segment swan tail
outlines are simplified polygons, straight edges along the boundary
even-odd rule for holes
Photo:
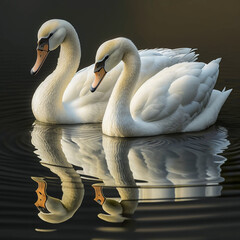
[[[222,107],[225,102],[230,94],[232,90],[233,89],[225,90],[226,89],[225,87],[222,91],[214,90],[213,90],[208,103],[204,110],[192,121],[187,126],[184,130],[183,132],[198,131],[205,129],[212,125],[216,122],[217,118]]]
[[[184,48],[179,48],[177,49],[173,49],[173,50],[175,53],[176,54],[172,56],[172,59],[175,64],[177,63],[186,62],[193,62],[197,60],[199,55],[198,53],[197,55],[195,51],[198,49]]]
[[[210,62],[212,63],[213,62],[219,64],[220,64],[220,63],[222,59],[223,58],[218,58]]]

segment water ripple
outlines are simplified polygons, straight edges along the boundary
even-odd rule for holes
[[[230,136],[227,128],[216,125],[204,131],[196,133],[177,134],[143,138],[119,139],[101,135],[101,124],[63,125],[50,125],[34,122],[30,109],[25,107],[31,104],[27,97],[22,100],[23,95],[12,98],[4,94],[1,100],[11,102],[12,107],[1,106],[7,119],[1,120],[2,126],[0,130],[0,148],[1,164],[0,173],[1,189],[0,205],[2,216],[0,220],[1,225],[6,231],[12,226],[24,235],[21,229],[26,229],[37,239],[42,234],[55,234],[60,239],[64,239],[62,232],[72,234],[73,231],[84,236],[95,238],[113,239],[119,236],[128,238],[134,233],[134,238],[145,239],[151,235],[151,239],[158,239],[160,233],[165,239],[205,239],[204,234],[200,237],[196,237],[196,232],[200,236],[204,230],[216,233],[218,228],[224,228],[226,234],[236,230],[240,218],[240,208],[238,199],[240,195],[240,164],[239,160],[240,152],[239,138]],[[45,205],[35,208],[40,196],[46,196]],[[50,212],[51,217],[45,212]],[[11,119],[14,114],[15,118]]]

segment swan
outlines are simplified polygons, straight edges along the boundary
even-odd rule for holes
[[[121,73],[123,66],[122,62],[114,70],[109,73],[105,80],[101,85],[97,94],[93,98],[89,90],[94,77],[93,71],[94,65],[85,68],[76,73],[80,62],[81,54],[80,42],[77,34],[73,26],[67,21],[59,19],[52,19],[44,23],[40,28],[38,32],[37,61],[31,70],[31,74],[34,75],[38,73],[45,60],[50,52],[61,46],[57,67],[39,86],[35,92],[32,99],[32,110],[35,117],[38,121],[55,124],[67,124],[86,123],[101,122],[103,118],[104,112],[109,98],[116,81]],[[187,48],[181,48],[179,49],[155,49],[143,50],[139,52],[142,63],[142,68],[140,73],[137,87],[141,85],[144,81],[166,67],[179,62],[186,61],[195,61],[197,57],[193,49]]]
[[[124,137],[147,136],[180,132],[200,131],[215,123],[220,110],[230,93],[232,89],[225,91],[212,90],[218,77],[220,58],[212,61],[208,64],[200,62],[183,62],[167,67],[143,83],[135,93],[134,88],[140,71],[141,61],[136,47],[131,40],[124,38],[116,38],[103,43],[96,52],[95,74],[95,78],[90,89],[93,93],[98,88],[99,84],[108,72],[112,69],[122,60],[124,64],[122,73],[114,87],[105,112],[102,124],[103,133],[110,136]]]

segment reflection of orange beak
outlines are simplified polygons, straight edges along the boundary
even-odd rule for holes
[[[41,49],[37,49],[37,58],[35,64],[31,70],[31,74],[33,75],[37,74],[40,69],[42,66],[49,53],[48,46],[48,44],[46,44],[43,49],[39,50]]]
[[[91,86],[90,91],[93,92],[97,89],[103,79],[107,72],[106,72],[104,68],[102,68],[97,72],[95,72],[95,77],[94,81]]]
[[[95,192],[95,196],[94,200],[101,205],[103,205],[103,202],[104,204],[106,198],[105,197],[103,194],[102,190],[102,186],[94,185],[91,186],[94,188]]]
[[[33,180],[38,183],[38,187],[36,191],[38,198],[37,203],[36,201],[35,205],[38,209],[43,211],[44,212],[48,212],[47,207],[46,209],[47,194],[46,192],[47,184],[42,178],[34,177],[32,177]]]

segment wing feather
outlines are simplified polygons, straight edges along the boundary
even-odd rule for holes
[[[192,118],[199,114],[206,105],[208,101],[217,78],[218,74],[219,61],[218,59],[206,64],[199,62],[188,62],[180,63],[165,69],[157,74],[147,81],[141,86],[133,97],[130,106],[132,117],[140,119],[146,122],[160,121],[160,120],[165,118],[177,111],[181,112],[183,117]]]

